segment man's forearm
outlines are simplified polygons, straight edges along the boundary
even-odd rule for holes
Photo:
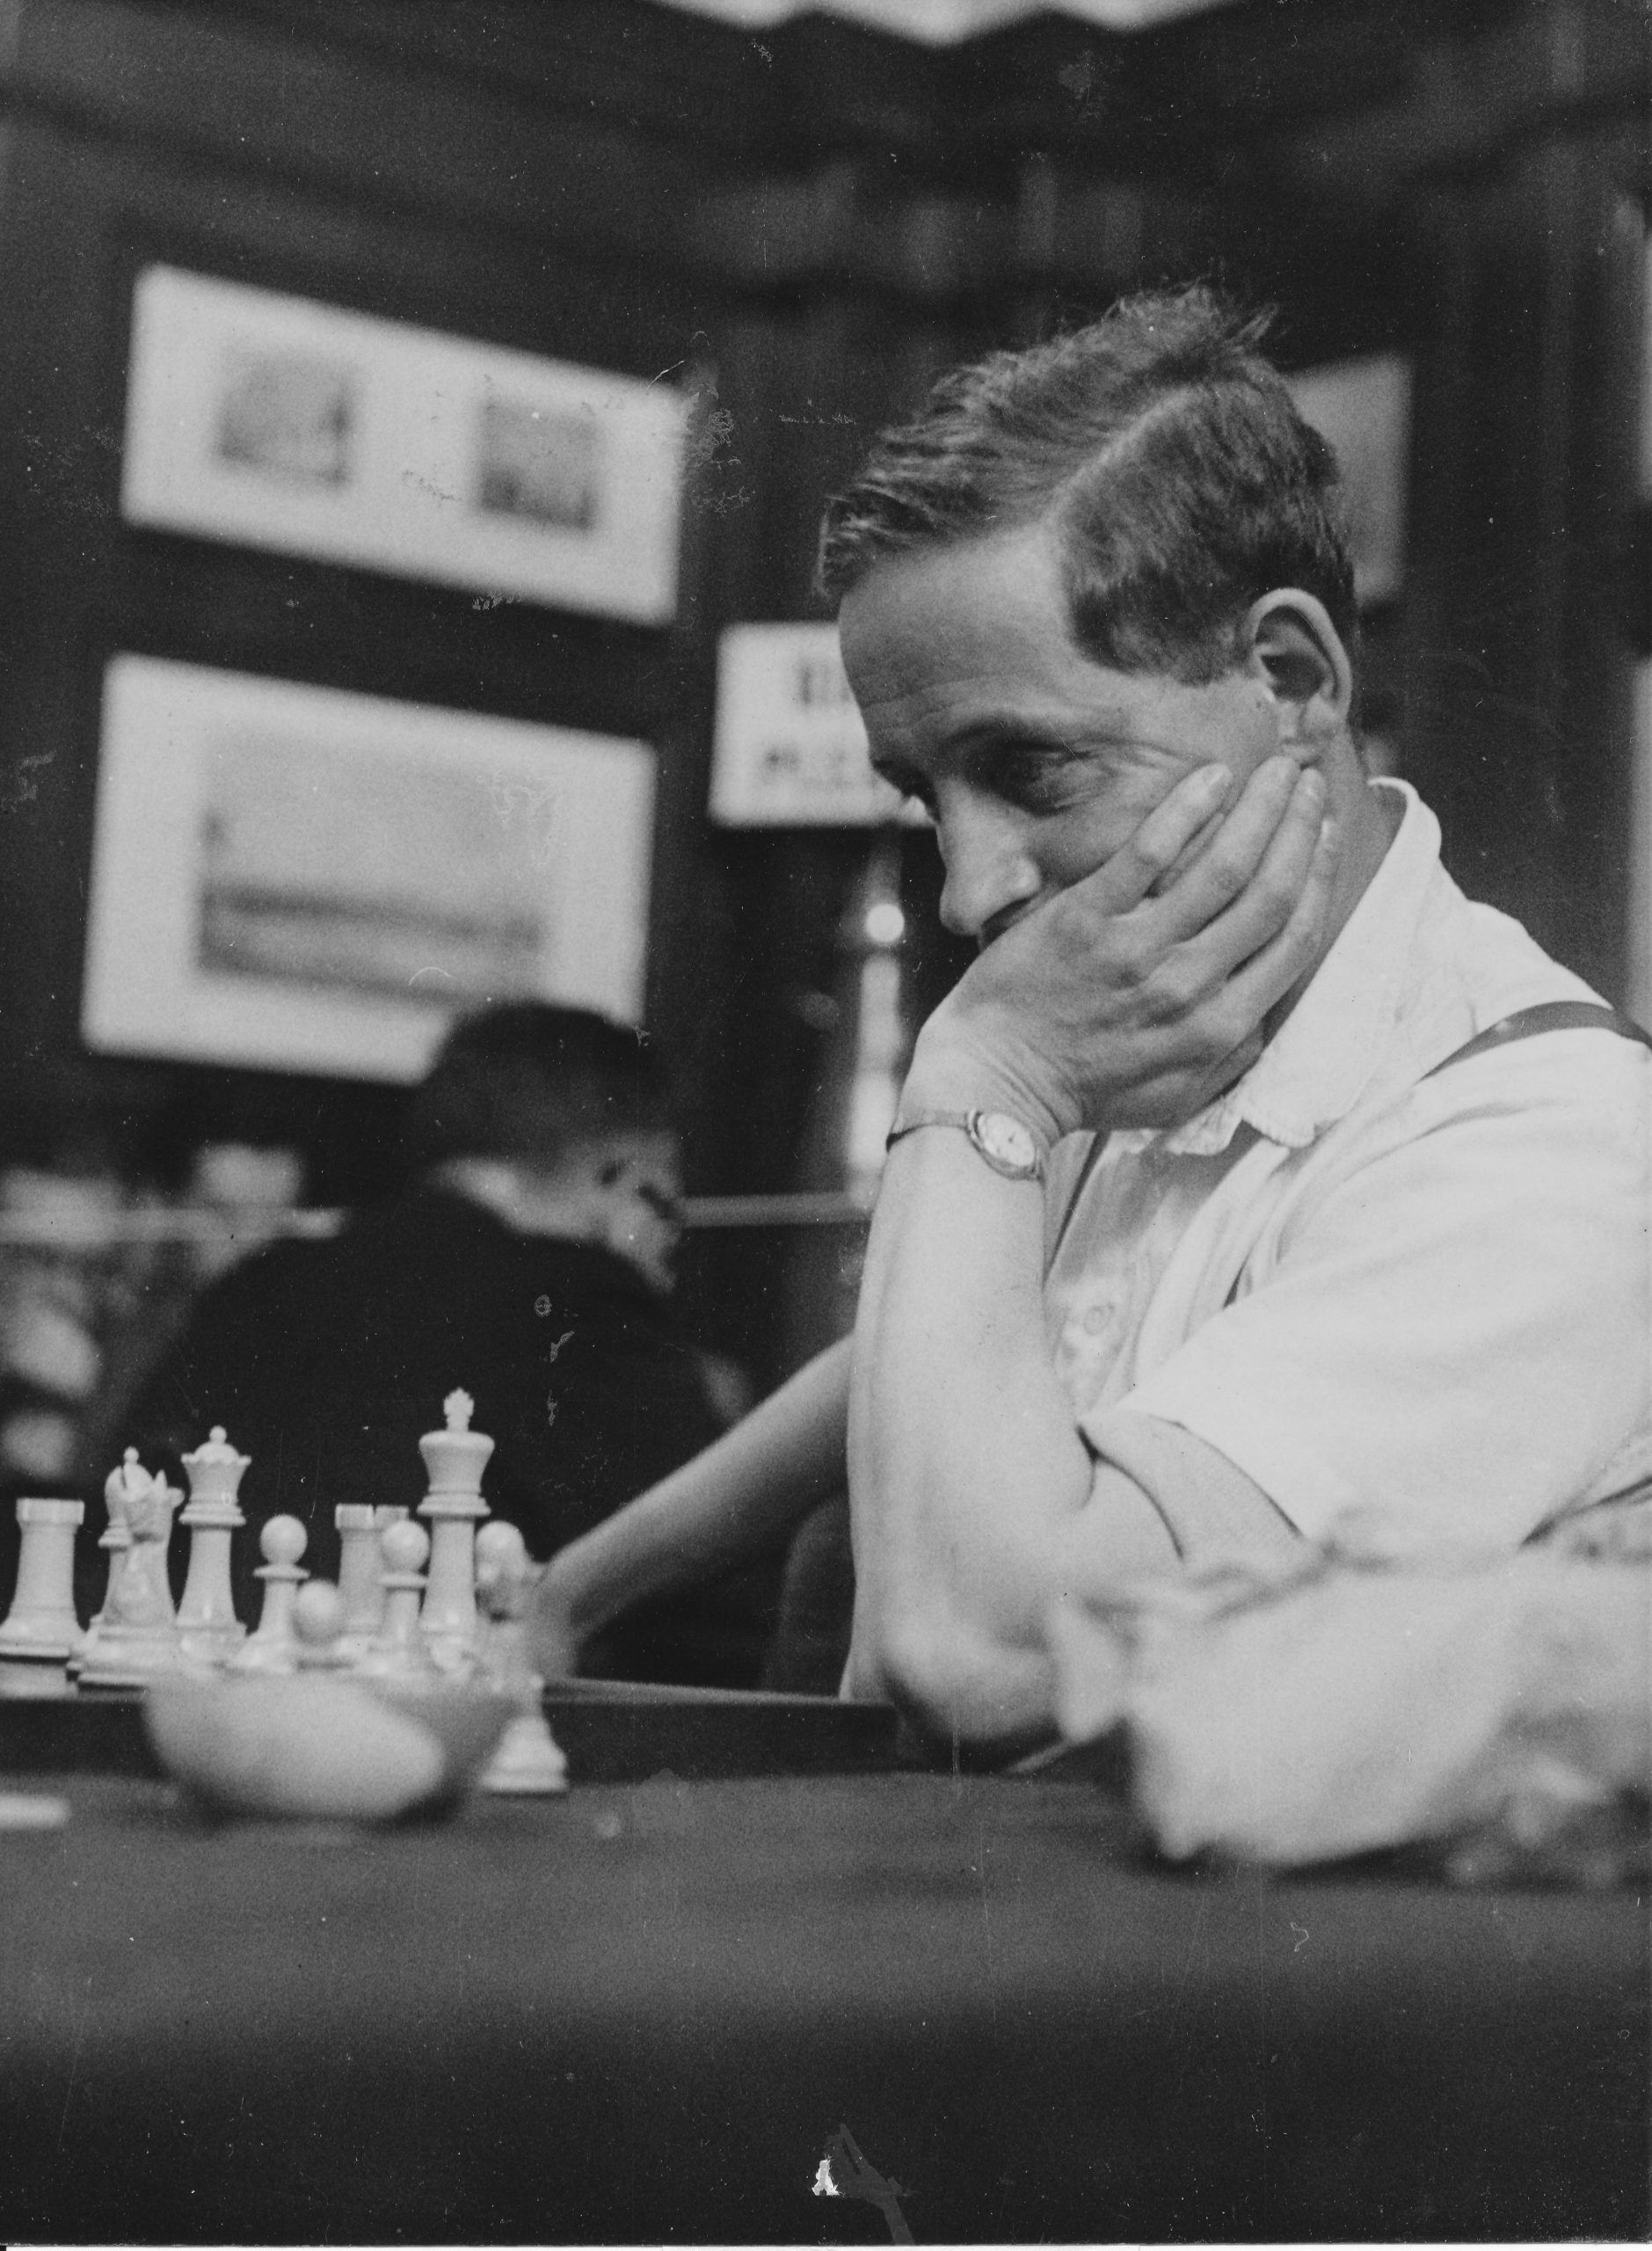
[[[786,1538],[810,1509],[845,1486],[849,1345],[847,1339],[818,1356],[717,1441],[552,1558],[539,1607],[581,1642],[637,1601],[721,1570]]]
[[[1049,1689],[1042,1626],[1053,1594],[1060,1537],[1088,1497],[1091,1464],[1046,1351],[1042,1304],[1043,1200],[1039,1186],[998,1176],[955,1129],[928,1128],[903,1138],[891,1155],[872,1230],[856,1333],[850,1419],[850,1477],[858,1591],[849,1682],[857,1693],[898,1694],[934,1726],[977,1737],[1013,1735],[1045,1716]]]

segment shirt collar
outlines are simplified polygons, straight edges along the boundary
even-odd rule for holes
[[[1219,1097],[1176,1127],[1117,1132],[1110,1140],[1124,1154],[1157,1145],[1169,1155],[1211,1155],[1226,1149],[1241,1124],[1287,1148],[1303,1147],[1348,1112],[1370,1079],[1395,1023],[1408,964],[1428,892],[1438,866],[1440,834],[1437,820],[1408,783],[1383,777],[1369,786],[1398,795],[1404,805],[1401,824],[1381,863],[1298,1003],[1251,1068]]]

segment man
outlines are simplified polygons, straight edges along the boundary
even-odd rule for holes
[[[1256,350],[1258,332],[1198,292],[1129,303],[1088,331],[948,377],[912,426],[887,435],[826,519],[821,567],[878,769],[930,811],[947,870],[942,915],[982,951],[918,1038],[872,1230],[852,1359],[816,1365],[717,1451],[554,1567],[549,1599],[572,1630],[666,1534],[668,1498],[697,1554],[717,1554],[717,1524],[763,1518],[762,1455],[819,1491],[828,1481],[846,1377],[856,1596],[848,1689],[896,1697],[932,1732],[1009,1748],[1051,1727],[1047,1618],[1069,1592],[1234,1551],[1259,1557],[1350,1530],[1388,1550],[1512,1548],[1566,1512],[1623,1491],[1652,1469],[1652,1129],[1647,1054],[1602,1029],[1567,1029],[1452,1060],[1477,1033],[1528,1007],[1592,997],[1505,918],[1466,902],[1437,864],[1438,828],[1410,790],[1366,783],[1354,732],[1352,575],[1334,509],[1335,463]]]
[[[412,1099],[406,1133],[415,1180],[407,1192],[353,1214],[335,1241],[280,1242],[240,1264],[207,1292],[125,1424],[143,1460],[179,1477],[178,1457],[218,1422],[251,1461],[243,1494],[252,1523],[288,1512],[309,1526],[309,1565],[332,1569],[334,1503],[418,1504],[425,1490],[418,1438],[441,1423],[443,1397],[457,1385],[474,1395],[477,1424],[497,1440],[484,1486],[491,1510],[520,1526],[533,1555],[547,1556],[714,1440],[719,1428],[697,1360],[666,1306],[680,1230],[680,1157],[662,1069],[635,1032],[588,1012],[531,1002],[490,1008],[456,1024]],[[740,1684],[755,1678],[766,1623],[756,1587],[637,1618],[593,1662],[600,1669]],[[255,1616],[256,1532],[236,1541],[240,1614]]]

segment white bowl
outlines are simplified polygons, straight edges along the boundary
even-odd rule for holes
[[[382,1823],[452,1807],[484,1767],[514,1708],[512,1700],[484,1689],[447,1686],[407,1693],[326,1672],[271,1677],[157,1679],[148,1690],[143,1716],[150,1742],[165,1772],[207,1807],[222,1814]]]

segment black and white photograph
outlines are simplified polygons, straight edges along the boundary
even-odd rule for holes
[[[517,352],[157,261],[141,269],[134,283],[122,483],[123,511],[133,522],[465,587],[484,595],[663,625],[675,610],[680,455],[687,402],[678,386]]]
[[[0,2242],[20,2247],[1612,2245],[1652,2236],[1652,7],[1625,0],[13,0],[0,14]]]
[[[553,413],[491,390],[481,401],[474,506],[484,514],[518,516],[586,533],[592,531],[600,505],[602,433],[593,414]]]
[[[597,1009],[629,1024],[641,1017],[655,759],[644,744],[121,655],[106,674],[88,920],[84,1036],[93,1049],[406,1082],[419,1077],[448,1024],[465,1011],[535,998]]]
[[[299,354],[233,348],[226,354],[215,445],[216,457],[258,477],[324,486],[345,485],[352,476],[357,388],[350,365]]]

